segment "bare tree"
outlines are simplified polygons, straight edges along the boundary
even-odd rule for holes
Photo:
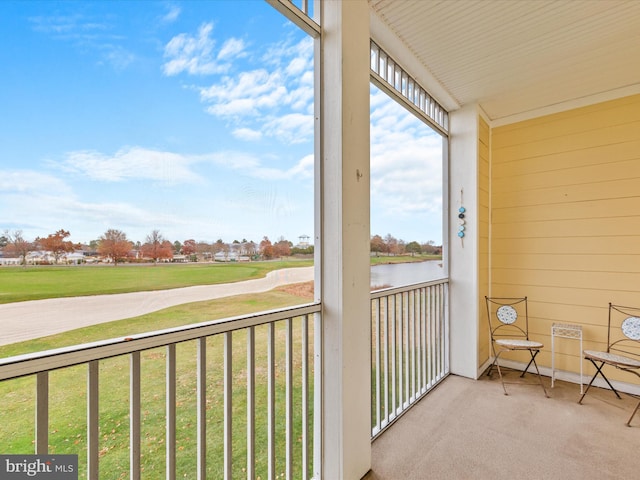
[[[146,243],[141,246],[141,253],[146,257],[153,259],[155,265],[160,259],[169,259],[173,257],[173,252],[174,246],[169,241],[165,240],[161,233],[157,230],[153,230],[146,238]]]
[[[8,242],[4,250],[10,255],[14,255],[21,259],[21,264],[26,268],[26,257],[34,248],[34,244],[24,239],[23,234],[21,230],[15,230],[12,234],[7,230],[3,233]]]

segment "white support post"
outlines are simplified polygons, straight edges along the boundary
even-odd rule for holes
[[[369,13],[367,0],[354,0],[346,2],[322,2],[321,79],[321,144],[322,156],[320,190],[322,259],[321,263],[323,315],[322,400],[322,477],[330,479],[361,479],[371,467],[371,436],[370,413],[371,406],[370,353],[370,276],[369,253],[370,236],[369,97]]]
[[[450,285],[449,289],[450,337],[450,371],[454,374],[471,378],[477,378],[478,374],[479,301],[478,268],[479,243],[478,238],[478,222],[480,214],[478,204],[478,119],[479,115],[476,105],[471,105],[450,113],[450,134],[449,203],[451,207],[449,211],[449,271]],[[464,206],[466,210],[465,237],[462,239],[457,236],[457,221],[458,209],[461,205],[461,191],[464,192]]]

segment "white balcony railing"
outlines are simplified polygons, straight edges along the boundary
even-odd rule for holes
[[[313,414],[318,408],[320,349],[321,305],[316,303],[47,351],[0,359],[0,377],[4,395],[27,389],[30,399],[21,399],[29,439],[16,438],[26,432],[9,432],[3,424],[3,453],[28,453],[23,450],[10,451],[12,445],[33,444],[33,453],[80,453],[80,478],[96,479],[101,478],[198,478],[310,478],[319,466],[313,463],[314,442],[319,442],[321,426]],[[378,435],[448,374],[448,279],[372,292],[372,438]],[[60,377],[74,371],[76,385],[87,379],[80,400],[77,392],[61,392]],[[109,461],[117,451],[109,442],[115,426],[123,424],[125,438],[117,461]],[[56,435],[59,424],[71,429],[72,444]],[[86,403],[80,414],[66,413],[71,404]],[[156,417],[156,433],[149,433],[151,417]],[[162,362],[159,369],[149,370],[148,364]],[[105,384],[118,391],[105,392]],[[14,390],[12,382],[21,382]]]
[[[372,438],[378,435],[449,373],[449,354],[448,293],[448,280],[445,279],[377,291],[371,294],[372,323]]]
[[[313,391],[320,388],[314,380],[320,356],[316,343],[321,320],[319,303],[203,323],[127,337],[7,358],[0,361],[0,378],[4,386],[23,381],[26,377],[34,378],[35,425],[31,428],[35,453],[76,453],[86,443],[85,453],[79,459],[81,478],[95,479],[102,478],[197,478],[202,480],[212,478],[310,478],[313,471],[314,410]],[[63,370],[68,371],[84,367],[86,374],[86,408],[80,421],[81,431],[71,438],[71,445],[52,438],[57,430],[52,425],[75,423],[69,418],[50,418],[50,413],[66,402],[67,406],[84,400],[65,397],[65,392],[50,393],[50,378]],[[100,465],[113,454],[108,443],[116,425],[127,424],[128,462],[121,457],[117,471]],[[149,448],[147,421],[152,416],[161,421],[165,438],[156,439],[155,448]],[[149,379],[144,365],[154,360],[165,361],[164,379]],[[115,392],[101,392],[101,384],[111,374],[117,378],[108,385],[124,384],[124,398],[113,398]],[[164,415],[145,409],[159,396],[164,398]],[[146,392],[152,383],[164,383],[164,392]],[[184,454],[185,442],[190,442],[193,455]],[[100,405],[105,393],[109,393],[110,405]],[[122,418],[113,419],[115,410],[123,411]],[[51,380],[51,390],[55,390],[57,380]]]

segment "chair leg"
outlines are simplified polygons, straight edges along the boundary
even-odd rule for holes
[[[535,360],[535,356],[539,353],[539,350],[534,351],[530,350],[530,353],[532,357],[531,361],[534,365],[537,373],[540,384],[543,389],[546,398],[550,398],[549,397],[543,382],[538,368],[537,363]]]
[[[596,367],[596,371],[590,382],[581,397],[578,403],[581,404],[584,397],[588,391],[598,374],[603,378],[613,392],[614,392],[618,399],[621,399],[621,397],[617,391],[606,377],[602,371],[602,369],[606,362],[601,362],[599,367],[593,359],[589,358],[588,360]]]
[[[628,426],[630,426],[630,424],[635,415],[640,407],[640,401],[639,401],[636,406],[631,416],[626,424]]]
[[[490,366],[488,370],[486,375],[489,377],[491,377],[493,368],[496,364],[496,358],[494,354],[494,360],[492,364]]]
[[[494,359],[494,363],[498,371],[500,380],[503,388],[504,394],[504,395],[508,395],[501,371],[501,370],[498,359],[499,355],[502,351],[496,355]]]
[[[590,388],[595,379],[597,375],[597,372],[596,372],[589,383],[585,389],[578,402],[580,404],[582,404],[582,401],[585,396]]]
[[[534,361],[534,359],[535,355],[532,355],[532,358],[527,365],[520,376],[522,378],[524,378],[524,376],[527,372],[529,368]],[[536,351],[536,356],[538,352],[539,351]]]

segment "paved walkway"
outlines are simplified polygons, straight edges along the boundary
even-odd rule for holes
[[[46,336],[81,327],[134,317],[181,304],[209,300],[243,294],[264,292],[282,285],[310,281],[314,278],[314,267],[303,267],[277,270],[269,273],[263,278],[233,283],[179,288],[159,291],[49,299],[5,304],[0,305],[0,345],[4,345]]]

